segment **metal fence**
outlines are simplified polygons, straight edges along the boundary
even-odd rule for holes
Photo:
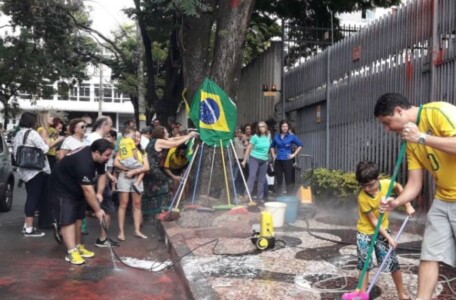
[[[396,156],[399,150],[399,139],[391,133],[385,133],[382,127],[374,118],[373,111],[376,100],[382,94],[388,92],[398,92],[409,98],[416,105],[441,99],[455,104],[456,94],[455,36],[456,32],[456,0],[418,0],[411,1],[357,33],[341,41],[285,73],[283,91],[285,99],[285,110],[289,118],[293,119],[297,134],[305,144],[304,153],[313,155],[316,165],[346,171],[353,171],[358,161],[368,159],[378,162],[383,172],[392,174]]]

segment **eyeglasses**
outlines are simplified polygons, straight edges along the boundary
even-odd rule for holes
[[[360,186],[363,188],[372,188],[376,183],[378,179],[376,179],[372,181],[367,183],[360,183]]]

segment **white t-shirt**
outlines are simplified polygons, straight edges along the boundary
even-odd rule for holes
[[[72,136],[67,136],[69,137],[66,137],[61,146],[59,149],[72,151],[85,146],[83,142]]]
[[[93,142],[99,139],[103,138],[101,135],[96,132],[93,132],[91,133],[85,137],[84,142],[84,143],[86,146],[90,146]]]
[[[143,136],[141,136],[140,144],[143,151],[144,150],[145,150],[147,146],[150,141],[147,137]]]

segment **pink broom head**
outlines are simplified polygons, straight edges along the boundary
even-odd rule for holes
[[[343,294],[342,299],[343,300],[369,300],[369,295],[367,292],[355,291],[356,292],[347,293]]]

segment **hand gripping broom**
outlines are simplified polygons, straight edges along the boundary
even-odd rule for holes
[[[345,300],[369,300],[369,296],[368,292],[362,292],[360,291],[372,256],[373,249],[377,239],[382,221],[383,221],[384,213],[380,213],[371,242],[369,246],[367,255],[357,286],[356,291],[348,293],[343,294],[342,299]],[[406,148],[406,141],[402,142],[399,154],[397,158],[393,174],[385,198],[387,200],[390,196],[399,171],[400,167]]]

